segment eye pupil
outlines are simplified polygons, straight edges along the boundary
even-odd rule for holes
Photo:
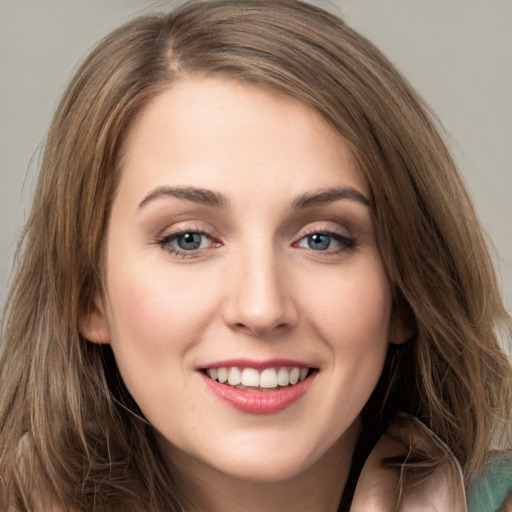
[[[199,248],[201,244],[201,233],[186,233],[177,237],[176,241],[179,247],[184,250],[194,250]]]
[[[311,249],[318,250],[325,250],[329,248],[331,241],[331,237],[327,235],[321,234],[314,234],[308,237],[308,245]]]

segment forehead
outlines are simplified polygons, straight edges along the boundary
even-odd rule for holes
[[[128,187],[141,194],[149,188],[169,184],[187,185],[236,192],[237,186],[243,184],[256,195],[261,186],[272,180],[277,188],[284,188],[291,194],[304,193],[302,189],[321,188],[349,184],[368,195],[368,185],[349,147],[327,122],[310,108],[292,98],[251,85],[218,78],[181,80],[152,100],[135,120],[125,140],[121,162],[121,189]]]

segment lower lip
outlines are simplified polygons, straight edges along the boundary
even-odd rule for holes
[[[257,415],[270,414],[275,414],[287,408],[299,400],[307,391],[312,383],[317,372],[314,373],[298,384],[273,391],[261,391],[243,390],[223,384],[213,380],[202,374],[205,383],[213,394],[221,400],[236,409],[245,413]]]

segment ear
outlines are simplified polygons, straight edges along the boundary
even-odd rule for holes
[[[79,321],[79,329],[82,335],[90,342],[98,344],[110,344],[110,331],[106,315],[104,303],[103,299],[99,294],[95,294],[94,298],[91,300],[88,308],[82,315]]]
[[[392,319],[390,327],[390,342],[397,345],[405,343],[411,339],[415,331],[411,326],[409,322],[402,318],[402,316],[398,314],[395,314]]]

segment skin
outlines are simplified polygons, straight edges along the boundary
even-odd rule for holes
[[[326,122],[299,101],[224,79],[187,79],[175,84],[151,102],[133,124],[125,142],[121,165],[121,177],[109,223],[105,257],[105,295],[96,299],[94,312],[84,321],[82,332],[93,343],[110,343],[125,384],[156,431],[162,449],[181,470],[184,484],[208,511],[335,511],[342,493],[358,433],[358,416],[378,381],[390,339],[401,343],[407,335],[391,317],[392,298],[375,239],[368,185],[348,147]],[[305,395],[281,412],[263,415],[243,413],[222,401],[209,390],[199,367],[235,357],[263,361],[273,358],[293,358],[319,370]],[[223,205],[206,204],[204,199],[179,197],[162,187],[209,190],[222,195]],[[292,207],[302,196],[342,188],[353,195],[300,207]],[[181,239],[171,237],[177,232],[200,232],[201,248],[176,254]],[[311,247],[313,233],[325,234],[328,248]]]

